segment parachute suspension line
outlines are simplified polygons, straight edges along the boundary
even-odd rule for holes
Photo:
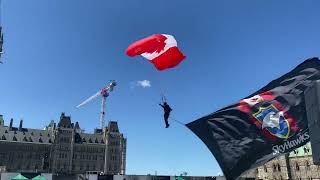
[[[163,103],[167,101],[165,94],[162,88],[160,90],[161,94],[160,92],[161,98],[161,102]]]
[[[161,99],[162,103],[165,102],[167,102],[166,96],[162,93],[161,94]]]
[[[0,0],[0,26],[2,26],[2,0]]]

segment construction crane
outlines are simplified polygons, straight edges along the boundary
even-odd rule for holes
[[[105,120],[106,104],[106,100],[109,95],[109,93],[113,91],[114,87],[118,84],[113,80],[111,80],[107,86],[100,90],[95,94],[77,106],[77,108],[79,108],[90,102],[94,99],[100,96],[102,97],[101,111],[100,118],[100,124],[102,130],[104,127]]]
[[[3,53],[3,37],[2,28],[0,24],[0,63],[4,63],[1,61],[1,57]]]
[[[1,14],[2,14],[1,0],[0,1],[0,61],[1,65],[3,62],[1,61],[1,57],[3,53],[3,39],[2,24],[2,18]]]

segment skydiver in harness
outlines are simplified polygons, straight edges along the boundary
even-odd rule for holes
[[[164,101],[163,104],[159,104],[164,110],[164,119],[166,126],[167,129],[170,125],[169,126],[168,120],[170,113],[172,110],[170,106],[168,105],[166,101]]]

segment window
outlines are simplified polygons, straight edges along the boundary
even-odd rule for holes
[[[269,172],[267,170],[267,166],[265,164],[264,167],[264,171],[267,172]]]
[[[310,165],[309,161],[306,161],[305,165],[306,163],[306,170],[310,170]]]
[[[298,162],[296,162],[295,164],[295,168],[298,172],[300,169]]]
[[[277,168],[275,164],[273,164],[273,172],[276,172],[277,170]]]
[[[277,167],[278,171],[281,172],[281,167],[279,163],[278,162]]]

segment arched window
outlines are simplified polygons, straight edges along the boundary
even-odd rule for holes
[[[310,165],[309,161],[307,161],[305,162],[306,170],[310,170]]]
[[[300,169],[298,162],[295,162],[295,168],[298,172]]]
[[[279,163],[277,165],[277,169],[280,173],[281,170],[281,167]]]
[[[273,165],[273,172],[276,172],[277,171],[277,167],[274,163]]]

